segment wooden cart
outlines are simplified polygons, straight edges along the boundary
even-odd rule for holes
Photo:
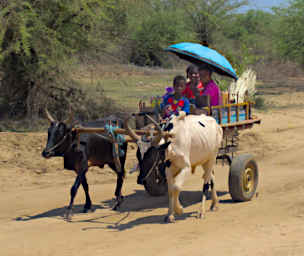
[[[254,124],[259,124],[262,120],[252,114],[252,102],[244,102],[246,103],[230,104],[220,105],[220,106],[197,108],[192,110],[193,114],[201,114],[203,113],[214,117],[223,129],[223,141],[217,156],[217,162],[221,161],[229,164],[229,191],[233,200],[236,201],[248,201],[253,197],[257,190],[259,176],[257,162],[251,154],[235,154],[238,150],[239,134],[241,130],[252,128]],[[161,196],[167,192],[167,185],[162,163],[160,162],[155,165],[155,169],[150,173],[149,177],[146,177],[144,185],[147,192],[153,196]],[[151,121],[145,115],[150,115],[156,119],[157,119],[157,113],[150,108],[142,109],[139,113],[136,113],[136,128],[140,129]]]

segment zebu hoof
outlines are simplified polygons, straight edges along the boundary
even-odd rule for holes
[[[167,215],[164,220],[165,223],[174,223],[175,221],[175,217],[172,215],[167,216],[169,215]]]
[[[120,206],[120,204],[116,202],[113,208],[111,209],[115,211],[119,210]]]
[[[82,212],[84,213],[93,212],[92,208],[90,207],[84,207],[83,211]]]
[[[198,212],[197,217],[199,219],[205,219],[205,214],[201,213],[203,212]]]
[[[219,207],[217,205],[213,204],[212,204],[210,208],[210,211],[214,211],[214,212],[218,211]]]
[[[124,197],[122,196],[116,198],[113,208],[111,209],[115,211],[119,210],[120,207],[124,199]]]
[[[72,218],[72,216],[73,214],[71,209],[68,209],[65,214],[64,218],[67,222],[71,222]]]

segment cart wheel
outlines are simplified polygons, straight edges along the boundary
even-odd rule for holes
[[[229,180],[229,191],[233,200],[236,201],[242,202],[251,200],[255,193],[257,188],[258,182],[258,168],[257,164],[252,155],[248,154],[242,154],[233,159],[230,167]]]
[[[145,191],[146,190],[151,196],[161,196],[166,194],[168,190],[167,186],[167,182],[165,178],[161,175],[160,175],[156,169],[151,173],[151,174],[149,177],[148,176],[144,182]]]

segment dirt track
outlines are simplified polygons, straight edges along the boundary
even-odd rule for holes
[[[1,207],[0,218],[0,255],[79,255],[221,255],[232,255],[236,256],[255,255],[276,256],[285,255],[304,255],[304,117],[304,109],[282,109],[258,114],[263,120],[262,124],[242,133],[241,151],[254,153],[257,157],[260,170],[259,194],[252,201],[244,203],[233,203],[228,192],[228,167],[216,166],[217,186],[220,202],[220,209],[216,212],[207,212],[206,220],[198,220],[195,216],[199,206],[201,183],[201,172],[197,172],[186,182],[184,191],[180,197],[186,213],[177,219],[176,224],[164,224],[163,219],[167,211],[167,197],[152,198],[146,194],[142,187],[136,184],[136,174],[129,176],[123,189],[126,199],[120,212],[112,212],[111,207],[114,190],[115,176],[107,169],[92,169],[88,175],[91,197],[96,211],[86,214],[80,214],[84,200],[84,194],[81,187],[76,198],[73,220],[70,224],[63,220],[62,216],[69,199],[69,190],[74,180],[74,173],[62,170],[62,159],[46,160],[39,156],[45,143],[45,134],[26,134],[0,133],[0,189],[1,193],[0,202]],[[134,150],[129,150],[127,168],[135,162]],[[303,99],[303,94],[295,94],[290,102]],[[280,96],[279,100],[280,104],[286,99]]]

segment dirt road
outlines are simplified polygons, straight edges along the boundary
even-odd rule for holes
[[[136,185],[136,174],[128,176],[123,191],[126,198],[120,212],[111,211],[111,207],[114,190],[115,176],[107,169],[94,169],[87,175],[95,211],[87,214],[80,213],[84,202],[84,194],[81,187],[76,198],[73,220],[69,223],[64,221],[62,217],[69,199],[69,190],[74,178],[74,173],[62,170],[62,159],[43,160],[39,155],[45,143],[45,134],[1,134],[0,199],[0,256],[23,255],[29,256],[42,255],[106,255],[212,255],[255,256],[262,255],[269,256],[304,255],[304,109],[279,109],[266,113],[259,113],[263,120],[262,124],[242,133],[241,151],[253,153],[257,156],[260,172],[259,194],[252,201],[244,203],[233,203],[228,192],[228,167],[218,165],[216,169],[217,187],[220,200],[219,212],[208,212],[205,220],[196,219],[196,212],[199,208],[200,192],[202,185],[200,170],[187,180],[181,200],[186,212],[173,224],[164,224],[163,220],[167,210],[167,196],[155,198],[148,196],[142,186]],[[135,157],[133,148],[128,155],[128,169],[132,166]]]

